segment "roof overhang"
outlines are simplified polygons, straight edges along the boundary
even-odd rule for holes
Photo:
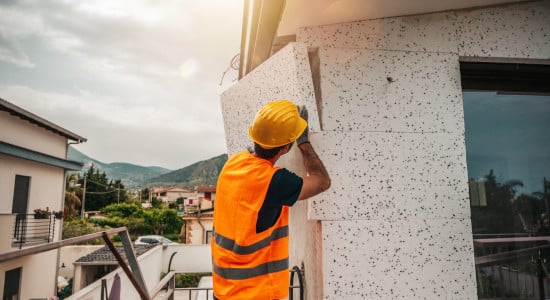
[[[79,171],[83,168],[83,163],[69,160],[67,160],[52,156],[14,145],[0,141],[0,154],[8,155],[14,157],[37,162],[45,164],[56,167],[62,168],[66,170]]]
[[[275,52],[286,44],[295,40],[295,34],[299,28],[373,19],[412,15],[495,5],[517,2],[523,2],[529,0],[441,0],[437,1],[429,0],[323,0],[245,0],[244,6],[241,45],[239,79],[243,77],[268,58]]]
[[[40,117],[13,104],[5,100],[0,98],[0,111],[5,111],[19,118],[41,127],[45,129],[55,133],[68,139],[74,141],[78,143],[86,142],[87,139],[59,126]]]

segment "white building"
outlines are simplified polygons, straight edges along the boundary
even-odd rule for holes
[[[196,186],[194,189],[195,195],[185,200],[183,213],[181,216],[185,223],[181,230],[180,235],[183,239],[185,244],[199,245],[202,244],[209,244],[213,233],[213,210],[216,191],[216,187],[212,185],[205,185],[201,186]]]
[[[242,151],[251,145],[246,128],[259,108],[269,100],[289,99],[309,108],[310,140],[325,164],[332,180],[330,190],[291,209],[291,265],[305,265],[306,299],[476,299],[476,278],[468,184],[463,101],[465,89],[500,90],[526,93],[548,91],[550,52],[550,1],[475,0],[471,1],[298,1],[246,1],[241,49],[240,80],[220,96],[229,155]],[[279,164],[299,174],[303,173],[299,151],[295,148]],[[524,78],[530,78],[513,90],[512,84]],[[491,86],[496,77],[499,88]],[[499,76],[505,71],[512,77]]]
[[[66,170],[79,171],[82,167],[81,163],[67,160],[67,150],[69,143],[84,143],[86,139],[35,115],[0,98],[0,200],[0,262],[0,289],[4,299],[22,299],[47,298],[56,295],[59,249],[11,259],[9,254],[20,253],[29,247],[59,241],[61,235],[62,221],[51,216],[45,219],[34,219],[33,214],[34,209],[49,209],[49,211],[63,211]]]

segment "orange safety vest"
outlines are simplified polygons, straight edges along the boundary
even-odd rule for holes
[[[271,179],[278,168],[273,166],[268,160],[258,158],[247,152],[242,152],[235,155],[227,161],[218,178],[214,214],[214,237],[211,242],[213,261],[213,281],[214,295],[219,299],[253,300],[264,299],[269,300],[287,298],[289,289],[288,206],[282,206],[281,215],[273,226],[262,232],[256,234],[256,226],[259,212],[265,198]]]

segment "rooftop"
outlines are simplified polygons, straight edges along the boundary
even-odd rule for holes
[[[80,265],[85,264],[103,264],[101,265],[110,264],[117,265],[118,263],[115,257],[108,247],[105,246],[78,259],[74,264]],[[157,245],[134,245],[134,250],[137,258],[138,257],[145,253]],[[124,249],[122,245],[117,245],[116,248],[121,255],[126,261],[126,257]]]
[[[79,143],[86,142],[87,139],[76,134],[53,123],[40,117],[9,102],[1,98],[0,99],[0,111],[5,111],[12,115],[13,115],[36,125],[45,129],[53,132],[70,140],[75,141]]]

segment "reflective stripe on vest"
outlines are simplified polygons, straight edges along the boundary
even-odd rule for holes
[[[271,235],[251,245],[245,246],[238,245],[235,241],[224,236],[214,231],[215,239],[215,243],[219,246],[225,249],[233,252],[240,255],[244,255],[253,253],[257,251],[270,245],[271,242],[278,239],[283,238],[288,236],[288,226],[284,226],[276,229],[271,233]]]
[[[213,273],[213,281],[214,293],[218,299],[244,299],[267,300],[287,298],[289,288],[289,255],[288,250],[289,236],[288,217],[289,207],[283,206],[279,217],[271,227],[259,233],[256,230],[257,219],[273,175],[279,168],[267,160],[258,158],[245,151],[230,157],[221,171],[217,182],[213,229],[214,235],[211,241]]]
[[[288,270],[289,266],[289,262],[288,258],[276,261],[265,263],[252,268],[223,268],[213,263],[213,268],[214,272],[225,279],[238,280],[248,279],[254,277],[268,274],[285,270]]]

